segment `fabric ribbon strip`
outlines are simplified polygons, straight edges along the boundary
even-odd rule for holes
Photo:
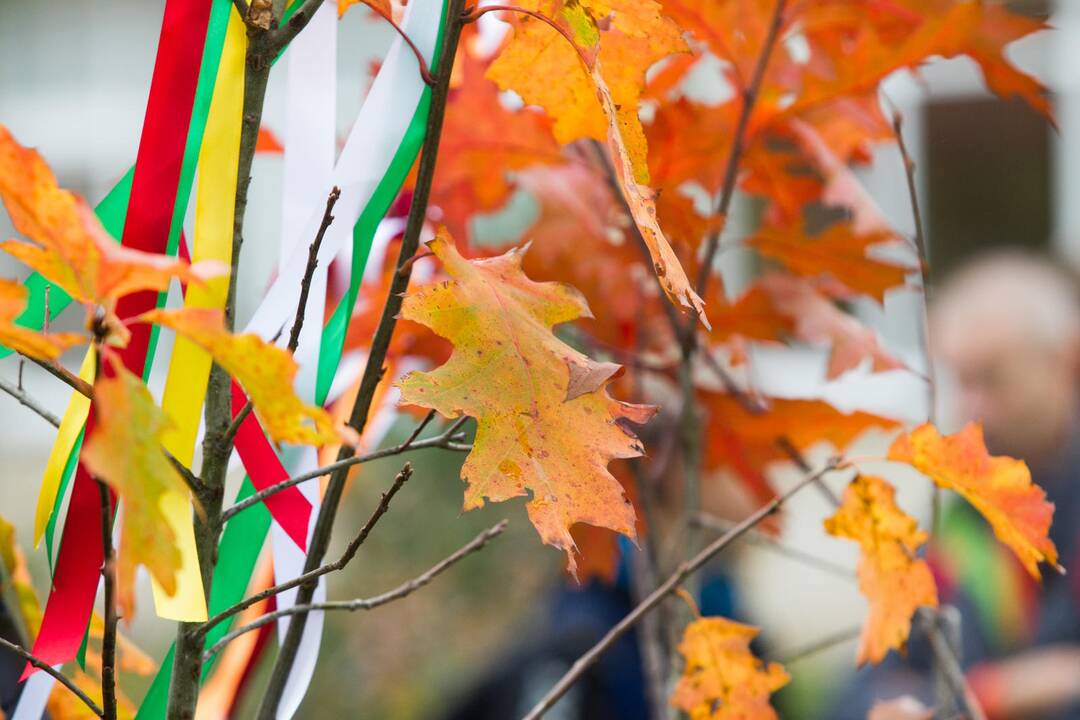
[[[130,201],[123,231],[123,245],[141,250],[160,253],[168,250],[189,129],[211,10],[210,0],[167,0],[141,141],[132,182]],[[33,654],[52,665],[72,660],[77,652],[92,612],[102,560],[102,518],[100,492],[93,478],[80,466],[76,473],[52,586]],[[119,353],[126,367],[142,377],[151,343],[150,328],[145,325],[134,325],[129,345]],[[152,308],[158,303],[158,293],[146,292],[127,295],[117,303],[116,314],[122,318],[132,317]],[[92,432],[94,420],[92,406],[86,422],[86,433]],[[29,664],[23,674],[24,679],[36,670]]]
[[[423,142],[430,100],[430,89],[422,81],[414,55],[397,37],[365,102],[336,165],[331,182],[343,191],[335,210],[337,220],[328,230],[319,254],[319,265],[326,268],[352,237],[352,273],[347,293],[323,331],[316,381],[315,401],[321,405],[327,398],[340,359],[347,323],[351,316],[375,230],[400,189]],[[223,535],[211,590],[210,613],[218,613],[244,598],[259,551],[258,538],[265,537],[270,517],[264,506],[257,504],[230,520]],[[247,329],[271,338],[288,325],[296,308],[310,240],[314,237],[330,184],[312,196],[320,198],[300,239]],[[403,26],[430,64],[437,57],[445,11],[445,0],[414,0],[407,8]],[[169,651],[137,715],[138,719],[165,718],[173,651]],[[207,633],[207,646],[217,642],[229,629],[224,622]],[[245,481],[236,500],[248,498],[255,490],[250,480]],[[203,668],[204,677],[213,667],[213,657]]]

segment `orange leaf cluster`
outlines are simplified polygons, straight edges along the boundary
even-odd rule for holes
[[[856,662],[881,662],[890,649],[903,649],[908,638],[913,614],[921,606],[937,607],[938,598],[934,578],[927,563],[915,555],[927,539],[927,534],[918,529],[917,521],[903,512],[895,503],[895,489],[885,481],[874,476],[858,475],[845,491],[842,504],[835,514],[824,521],[825,530],[831,535],[856,541],[860,544],[859,577],[860,588],[869,603],[869,616],[863,629]]]

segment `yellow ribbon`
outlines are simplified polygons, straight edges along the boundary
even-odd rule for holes
[[[90,409],[91,399],[77,391],[73,392],[61,421],[57,435],[46,466],[35,512],[34,535],[34,546],[38,547],[42,539],[55,503],[66,465],[82,431]],[[96,364],[93,346],[86,353],[79,372],[79,377],[88,383],[93,383]]]
[[[229,264],[231,260],[234,206],[242,119],[246,30],[238,13],[231,13],[199,159],[192,261],[216,260]],[[212,361],[210,355],[179,335],[173,347],[161,406],[173,423],[163,440],[164,447],[184,464],[191,466]],[[176,536],[181,554],[181,566],[177,575],[176,593],[170,597],[155,581],[153,588],[157,615],[175,620],[202,621],[208,619],[192,523],[192,509],[188,498],[177,493],[163,498],[161,508]],[[185,308],[223,308],[227,297],[229,280],[227,276],[208,280],[204,286],[189,285],[185,297]]]

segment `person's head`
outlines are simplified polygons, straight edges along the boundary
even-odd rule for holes
[[[931,347],[953,374],[957,384],[959,412],[964,420],[981,420],[990,451],[1035,461],[1061,444],[1077,416],[1080,376],[1080,295],[1072,273],[1049,260],[1013,251],[999,252],[975,260],[950,277],[934,298],[931,313]]]

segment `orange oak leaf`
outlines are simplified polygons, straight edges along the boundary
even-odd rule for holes
[[[645,423],[655,408],[621,403],[609,397],[605,388],[619,366],[594,362],[556,338],[551,327],[590,314],[579,292],[562,284],[533,282],[521,272],[522,248],[488,260],[464,260],[443,230],[428,246],[441,261],[450,280],[424,286],[406,296],[401,316],[426,326],[455,345],[449,361],[432,372],[412,372],[399,382],[403,403],[434,409],[447,417],[472,416],[478,420],[477,436],[460,474],[467,483],[464,504],[466,510],[532,493],[526,510],[543,541],[567,552],[570,572],[576,571],[575,546],[569,530],[575,523],[588,523],[635,537],[635,514],[620,485],[606,467],[612,459],[641,456],[643,447],[623,422]]]
[[[515,90],[527,103],[541,105],[553,119],[556,138],[562,143],[585,137],[607,141],[619,185],[652,259],[654,270],[665,292],[676,305],[694,311],[707,327],[704,306],[658,224],[653,193],[648,186],[647,142],[637,112],[647,69],[661,58],[686,49],[677,27],[661,15],[656,0],[585,0],[568,4],[561,0],[536,0],[523,6],[567,26],[566,34],[576,40],[574,45],[542,21],[528,16],[518,20],[512,37],[487,73],[501,88]],[[550,77],[559,77],[561,82],[550,82]],[[602,18],[603,29],[595,23]]]
[[[0,125],[0,194],[17,230],[31,239],[29,243],[12,239],[0,243],[0,248],[24,262],[79,301],[91,305],[103,305],[109,312],[118,297],[140,290],[165,291],[174,277],[182,281],[199,283],[208,278],[228,272],[222,263],[205,262],[190,266],[182,260],[122,247],[110,237],[85,202],[70,192],[59,188],[51,170],[36,151],[21,146],[4,126]]]
[[[87,338],[77,333],[38,333],[19,326],[14,321],[25,308],[27,300],[28,292],[24,286],[16,282],[0,279],[0,344],[14,351],[37,359],[52,360],[57,358],[68,348],[85,342]]]
[[[825,343],[832,345],[827,370],[827,378],[832,379],[857,366],[869,357],[874,373],[906,367],[882,347],[875,332],[841,310],[804,279],[780,273],[769,273],[757,283],[770,297],[776,309],[794,320],[796,338],[812,344]]]
[[[321,408],[308,405],[299,399],[293,389],[298,366],[289,352],[253,334],[233,334],[225,330],[222,311],[215,309],[184,308],[175,310],[155,309],[138,317],[142,322],[151,322],[174,330],[210,354],[219,365],[242,386],[250,399],[263,428],[274,442],[316,445],[338,442],[341,437],[328,413]]]
[[[858,0],[819,4],[800,17],[810,54],[796,100],[788,109],[794,112],[823,100],[870,90],[896,70],[905,68],[915,69],[936,55],[948,58],[967,55],[978,64],[990,89],[1003,98],[1019,97],[1050,120],[1052,112],[1045,88],[1034,78],[1016,68],[1005,56],[1005,49],[1010,43],[1046,28],[1045,23],[1013,12],[1000,4],[969,2],[962,0],[893,0],[874,4],[870,11]]]
[[[1054,511],[1054,505],[1047,501],[1043,490],[1032,482],[1029,469],[1023,461],[1003,456],[991,456],[986,449],[981,426],[973,422],[959,432],[943,437],[932,424],[924,424],[897,438],[889,450],[889,459],[910,464],[928,477],[938,486],[955,491],[977,509],[989,523],[998,539],[1010,547],[1030,574],[1037,579],[1041,578],[1039,563],[1044,561],[1059,570],[1057,549],[1048,535]]]
[[[921,606],[937,607],[938,600],[935,582],[928,564],[915,555],[929,536],[918,528],[917,521],[902,511],[895,503],[895,489],[889,484],[876,476],[858,475],[845,490],[842,504],[835,514],[824,521],[825,531],[831,535],[856,541],[861,546],[858,572],[860,589],[869,602],[869,615],[862,632],[857,658],[859,664],[882,661],[890,649],[902,650],[906,645],[914,612]]]
[[[572,285],[584,294],[596,316],[582,323],[597,341],[628,350],[636,350],[642,341],[656,334],[666,343],[668,325],[659,301],[661,297],[641,249],[627,232],[630,222],[604,178],[584,163],[575,162],[562,166],[535,166],[518,173],[518,182],[539,204],[539,216],[522,237],[532,244],[522,263],[528,276],[541,280],[555,280]]]
[[[807,235],[804,226],[767,226],[758,231],[746,244],[766,256],[779,261],[789,270],[797,274],[813,278],[818,277],[834,281],[844,288],[867,295],[882,303],[887,290],[903,285],[910,269],[878,259],[868,254],[870,247],[894,241],[896,236],[888,231],[874,231],[861,235],[850,222],[842,221],[834,223],[816,236]]]
[[[169,425],[168,417],[155,403],[149,391],[139,378],[125,368],[117,355],[107,351],[101,358],[109,369],[101,373],[94,385],[93,400],[97,421],[82,450],[80,459],[94,476],[109,485],[120,497],[123,503],[121,535],[117,568],[118,602],[124,617],[133,617],[135,572],[138,565],[144,565],[159,584],[170,595],[176,591],[176,575],[182,563],[176,537],[161,505],[168,495],[188,496],[188,488],[166,456],[160,440]]]
[[[692,720],[775,720],[778,716],[769,701],[769,696],[787,684],[791,678],[779,663],[765,663],[752,654],[749,643],[759,634],[756,628],[719,617],[705,617],[694,620],[686,628],[678,649],[685,659],[684,670],[671,696],[671,705],[687,713]]]

